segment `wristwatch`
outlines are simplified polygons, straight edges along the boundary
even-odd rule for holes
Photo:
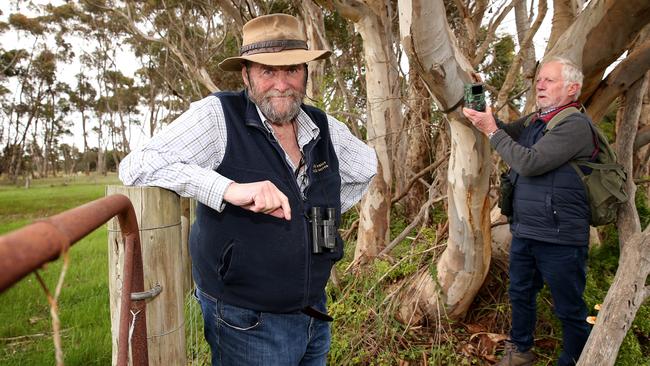
[[[499,130],[498,128],[488,134],[487,135],[488,139],[491,139]]]

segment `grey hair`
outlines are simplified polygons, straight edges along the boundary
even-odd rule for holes
[[[542,62],[542,65],[552,62],[556,62],[562,64],[562,76],[564,80],[564,86],[567,87],[571,83],[577,83],[579,86],[578,90],[575,96],[576,101],[580,95],[583,82],[583,74],[580,68],[577,64],[570,60],[566,58],[558,56],[554,56]]]

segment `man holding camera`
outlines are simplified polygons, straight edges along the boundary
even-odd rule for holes
[[[343,256],[343,243],[338,233],[342,213],[358,202],[375,174],[377,162],[374,151],[350,133],[345,125],[318,109],[302,104],[306,89],[307,62],[328,58],[328,50],[308,50],[303,28],[295,17],[283,14],[273,14],[256,18],[244,25],[240,56],[226,59],[219,65],[222,70],[240,72],[247,90],[240,92],[219,92],[200,100],[146,145],[128,155],[120,165],[120,177],[125,184],[163,187],[197,200],[196,220],[191,230],[190,249],[197,296],[203,311],[205,336],[211,348],[213,365],[325,365],[330,342],[329,316],[326,309],[325,287],[332,265]]]
[[[478,129],[489,137],[492,146],[510,167],[509,177],[514,187],[510,228],[513,237],[510,252],[510,280],[509,293],[512,310],[512,327],[504,356],[498,366],[533,365],[536,357],[532,352],[536,319],[536,298],[545,281],[550,288],[555,313],[562,323],[563,335],[563,350],[556,365],[575,365],[591,330],[586,322],[587,310],[582,297],[586,281],[586,264],[588,251],[590,211],[586,193],[578,175],[569,162],[573,160],[589,160],[595,152],[595,146],[589,117],[581,113],[574,113],[567,116],[550,130],[545,125],[557,114],[568,107],[579,107],[577,101],[582,85],[582,72],[575,64],[565,58],[552,58],[542,64],[536,80],[536,100],[538,112],[509,124],[496,121],[488,107],[486,113],[464,108],[463,113]]]

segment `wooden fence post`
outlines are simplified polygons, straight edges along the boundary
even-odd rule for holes
[[[119,193],[129,197],[134,207],[139,226],[142,251],[145,291],[160,285],[163,291],[153,299],[147,300],[146,315],[149,362],[150,366],[169,365],[186,365],[184,302],[183,279],[184,273],[181,244],[181,212],[179,196],[173,192],[153,187],[130,187],[111,185],[106,188],[106,195]],[[119,298],[122,286],[123,257],[124,249],[117,219],[112,219],[109,223],[108,249],[109,255],[109,281],[111,320],[111,329],[113,344],[113,366],[116,361],[119,314]]]

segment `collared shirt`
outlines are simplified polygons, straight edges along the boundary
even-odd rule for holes
[[[227,135],[224,112],[219,98],[211,95],[192,104],[190,108],[162,131],[154,136],[148,143],[133,151],[122,160],[119,169],[119,177],[125,185],[154,186],[172,190],[184,197],[191,197],[218,211],[223,211],[223,196],[232,180],[214,171],[220,164],[225,154],[227,143]],[[353,135],[345,125],[331,116],[327,115],[332,144],[339,160],[339,166],[341,178],[341,208],[343,213],[358,202],[367,189],[369,181],[376,173],[377,162],[375,151]],[[320,130],[302,109],[296,119],[297,127],[297,139],[301,152],[306,144],[318,136]],[[297,176],[297,181],[302,190],[307,184],[304,169]],[[295,171],[298,167],[294,166],[285,151],[286,159]],[[269,123],[263,118],[265,126],[270,129]]]
[[[309,117],[303,119],[297,118],[296,123],[297,127],[296,132],[297,141],[301,155],[299,166],[296,166],[285,150],[285,158],[289,165],[295,173],[297,183],[303,193],[308,184],[307,170],[303,164],[304,162],[304,146],[309,142],[317,137],[320,131],[318,127],[317,127]],[[277,140],[275,133],[268,119],[263,114],[257,105],[256,107],[259,117],[267,131]],[[301,114],[306,114],[301,108]]]

